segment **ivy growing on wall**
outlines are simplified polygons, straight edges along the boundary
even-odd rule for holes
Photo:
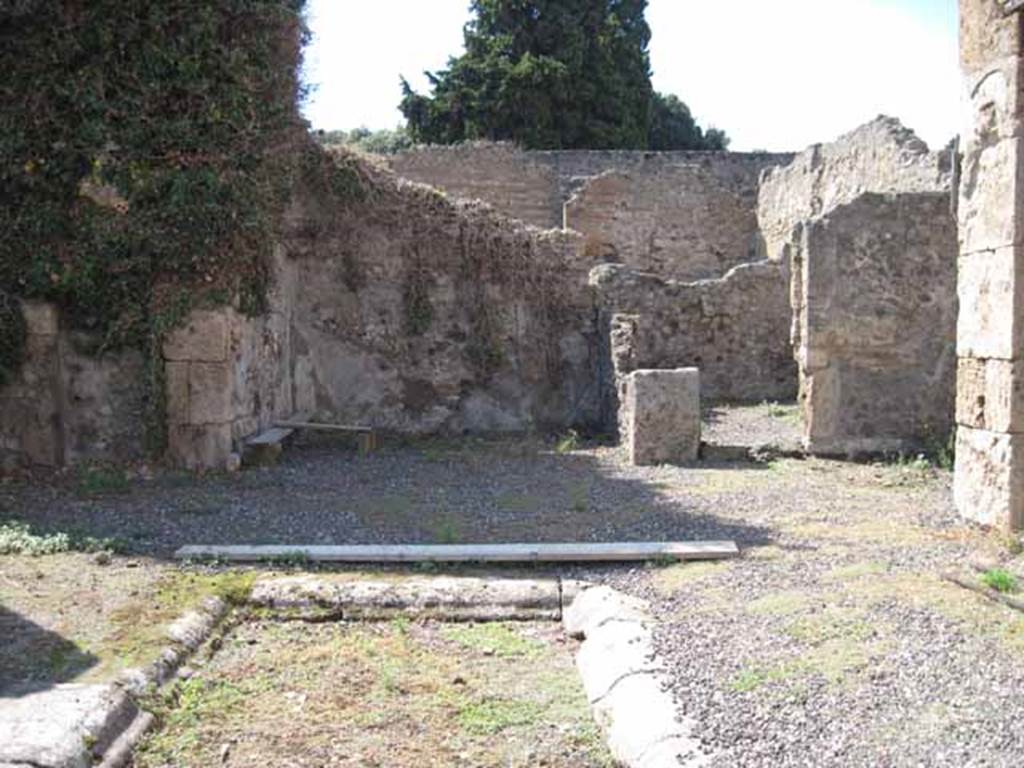
[[[270,276],[269,259],[281,212],[300,162],[303,134],[297,113],[297,66],[304,34],[301,13],[305,0],[3,0],[0,4],[0,284],[0,295],[56,301],[70,326],[99,334],[105,348],[128,345],[146,350],[154,360],[163,334],[196,303],[233,303],[248,314],[263,310]],[[18,329],[0,309],[0,378],[19,363]]]

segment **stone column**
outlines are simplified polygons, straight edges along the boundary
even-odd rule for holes
[[[958,425],[955,494],[958,510],[967,518],[1009,530],[1024,527],[1024,332],[1024,169],[1024,56],[1022,52],[1024,26],[1020,0],[960,0],[961,28],[961,60],[965,89],[965,123],[961,139],[963,155],[959,204],[960,229],[957,421]]]

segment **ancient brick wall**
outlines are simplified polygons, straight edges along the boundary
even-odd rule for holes
[[[680,279],[695,279],[720,276],[733,266],[759,258],[756,213],[760,171],[789,161],[793,155],[690,152],[568,151],[525,152],[506,144],[477,143],[450,147],[423,147],[390,157],[389,164],[400,176],[437,187],[455,198],[484,200],[506,215],[546,228],[566,226],[583,234],[587,256],[595,263],[621,263]]]
[[[957,231],[946,192],[891,195],[863,194],[804,224],[791,252],[800,374],[806,447],[816,454],[852,454],[932,448],[945,444],[952,422],[955,384],[956,268]]]
[[[97,340],[88,334],[69,332],[62,326],[60,312],[55,305],[38,302],[24,302],[23,311],[28,327],[27,356],[15,379],[0,391],[0,471],[29,466],[56,467],[96,461],[126,461],[141,458],[143,454],[143,362],[140,354],[132,351],[95,355]]]
[[[790,317],[786,268],[779,263],[765,261],[735,267],[722,278],[692,282],[677,281],[611,264],[595,268],[590,276],[608,333],[610,367],[606,373],[613,378],[612,391],[605,389],[605,396],[620,397],[625,375],[637,369],[700,368],[701,398],[707,401],[753,402],[793,399],[797,386],[796,369],[788,336]],[[615,412],[614,402],[605,413]]]

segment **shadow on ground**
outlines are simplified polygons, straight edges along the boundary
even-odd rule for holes
[[[0,637],[5,649],[0,655],[0,697],[10,698],[48,689],[58,684],[71,681],[97,664],[98,659],[55,632],[43,628],[22,615],[0,604]]]
[[[773,540],[771,529],[743,522],[742,516],[717,514],[704,494],[686,494],[687,485],[700,485],[712,467],[669,467],[639,468],[627,466],[616,448],[596,447],[561,454],[541,440],[464,438],[393,444],[364,458],[344,444],[327,439],[310,440],[290,447],[279,466],[203,476],[159,472],[152,480],[133,480],[114,492],[89,494],[69,481],[65,486],[23,484],[0,487],[0,519],[19,520],[42,532],[74,529],[98,538],[113,538],[130,552],[164,558],[184,544],[306,544],[568,542],[734,539],[743,547],[766,545]],[[760,475],[760,464],[729,464]]]

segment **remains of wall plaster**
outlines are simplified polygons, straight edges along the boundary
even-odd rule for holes
[[[626,375],[637,369],[696,367],[701,371],[702,397],[710,401],[741,401],[786,400],[796,396],[796,368],[789,342],[790,315],[787,270],[781,263],[764,261],[736,267],[719,279],[690,282],[677,281],[619,266],[607,265],[595,268],[589,275],[608,331],[611,369],[620,398]]]
[[[595,423],[599,406],[595,369],[597,332],[578,236],[557,231],[544,232],[506,217],[481,203],[452,201],[435,190],[366,168],[362,169],[371,189],[364,200],[325,212],[314,197],[300,195],[290,215],[288,249],[300,285],[293,311],[292,362],[295,410],[310,417],[408,432],[505,431]]]
[[[620,263],[683,280],[720,276],[733,266],[760,258],[756,214],[759,174],[765,169],[790,160],[793,155],[690,152],[572,151],[526,152],[507,144],[474,143],[452,147],[423,147],[389,157],[390,166],[401,176],[437,187],[456,198],[483,200],[505,214],[544,228],[567,226],[585,236],[585,252],[592,265],[607,262]]]
[[[954,495],[959,512],[969,519],[1006,528],[1024,528],[1024,372],[1021,367],[1024,344],[1024,228],[1021,178],[1024,171],[1024,105],[1021,100],[1024,57],[1024,17],[1018,12],[1006,16],[997,3],[986,0],[961,0],[961,61],[965,87],[966,131],[961,140],[963,156],[959,203],[960,236],[959,289],[961,311],[957,331],[959,366],[957,405],[958,431]]]
[[[806,447],[817,454],[847,454],[904,450],[943,443],[951,428],[955,385],[956,267],[956,228],[946,193],[909,194],[895,195],[864,194],[803,225],[800,239],[792,249],[794,284],[800,286],[794,295]]]
[[[123,461],[141,458],[143,451],[143,362],[139,353],[128,351],[95,355],[91,349],[97,341],[87,334],[68,332],[61,327],[59,308],[51,304],[24,301],[23,310],[28,329],[26,358],[14,381],[0,391],[0,470],[26,466],[56,467],[93,461]]]

